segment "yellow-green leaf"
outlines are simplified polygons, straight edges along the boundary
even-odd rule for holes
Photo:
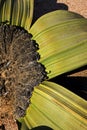
[[[37,20],[34,24],[29,31],[33,34],[33,39],[39,44],[39,48],[40,46],[39,52],[41,56],[41,60],[40,60],[45,66],[47,70],[49,78],[52,78],[63,73],[70,71],[79,67],[83,66],[87,64],[87,19],[83,18],[82,16],[68,11],[58,10],[47,14],[46,14]]]
[[[76,130],[74,129],[81,130],[86,130],[87,128],[87,102],[83,99],[66,89],[61,86],[54,83],[45,81],[45,82],[38,87],[35,88],[33,95],[31,99],[31,104],[27,111],[27,113],[25,117],[24,116],[25,123],[29,126],[27,127],[31,128],[43,125],[48,126],[55,130]]]
[[[24,27],[25,29],[29,29],[30,27],[33,15],[33,12],[34,0],[1,0],[0,3],[0,22],[2,22],[9,21],[7,22],[13,25],[16,25]]]
[[[20,118],[18,121],[20,122],[17,123],[21,123],[21,126],[19,126],[20,128],[18,129],[23,130],[29,130],[24,120],[24,118]]]

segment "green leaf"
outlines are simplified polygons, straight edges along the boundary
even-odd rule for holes
[[[36,127],[41,125],[50,127],[55,130],[69,130],[67,129],[76,130],[74,129],[81,130],[86,130],[87,128],[87,102],[83,99],[66,89],[61,86],[54,83],[45,81],[44,83],[39,86],[35,88],[33,95],[31,99],[31,104],[27,111],[27,113],[25,117],[24,118],[25,122],[28,126],[30,128]]]
[[[18,120],[21,124],[21,126],[19,126],[19,130],[29,130],[26,124],[25,123],[24,119],[22,118],[21,118]]]
[[[87,19],[83,18],[82,16],[68,11],[58,10],[50,13],[46,14],[37,20],[34,24],[29,31],[33,34],[33,39],[38,43],[40,48],[39,51],[41,58],[40,62],[42,62],[45,66],[47,70],[49,78],[52,78],[63,73],[73,70],[82,66],[87,65]]]
[[[13,25],[16,25],[24,27],[25,29],[29,29],[32,21],[33,14],[33,10],[34,0],[1,0],[0,3],[0,22],[9,21],[7,22]]]

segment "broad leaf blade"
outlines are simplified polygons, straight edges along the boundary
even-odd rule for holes
[[[21,118],[17,121],[22,124],[20,125],[19,126],[19,130],[29,130],[24,120],[24,118]]]
[[[27,109],[27,114],[24,119],[29,128],[35,127],[43,125],[48,126],[56,130],[60,130],[60,129],[64,130],[71,129],[75,129],[86,130],[87,128],[87,102],[78,96],[69,91],[61,86],[54,83],[45,81],[44,83],[39,86],[40,87],[35,88],[33,95],[31,99],[31,104],[28,110]]]
[[[31,28],[30,31],[33,35],[33,39],[38,43],[40,48],[39,52],[41,55],[41,59],[40,61],[44,64],[47,69],[48,74],[49,78],[52,78],[63,73],[70,71],[79,67],[83,66],[87,64],[87,19],[86,19],[81,16],[77,14],[66,11],[54,11],[43,16],[39,19],[37,21]],[[50,72],[52,73],[49,73]]]
[[[0,3],[0,22],[9,21],[7,22],[13,25],[16,25],[24,27],[25,29],[29,29],[30,27],[33,15],[33,10],[34,0],[1,0]]]

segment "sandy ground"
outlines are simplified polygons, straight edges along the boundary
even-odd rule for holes
[[[35,0],[34,15],[33,24],[37,18],[38,19],[41,15],[42,15],[48,12],[49,12],[60,9],[73,11],[78,13],[82,15],[87,18],[87,0]],[[85,68],[80,69],[80,71],[74,72],[75,73],[68,75],[70,76],[74,77],[72,76],[79,77],[77,76],[83,77],[87,77],[87,67],[83,67]],[[16,130],[18,129],[16,124],[13,120],[13,122],[10,120],[6,120],[8,121],[4,123],[7,124],[9,124],[10,127],[10,123],[12,125],[11,128],[13,127],[13,130],[15,127],[15,130]],[[5,127],[8,128],[5,130],[9,130],[11,129],[7,127],[9,126]],[[0,130],[4,129],[5,128],[1,128],[0,126]]]
[[[68,6],[68,10],[79,13],[80,14],[87,18],[87,0],[57,0],[58,3],[63,3],[67,5]]]

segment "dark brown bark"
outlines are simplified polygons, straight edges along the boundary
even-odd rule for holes
[[[40,57],[38,53],[37,52],[38,46],[36,42],[32,40],[31,39],[32,36],[26,31],[22,28],[5,24],[2,23],[0,26],[0,122],[1,125],[4,124],[6,128],[6,130],[12,130],[11,125],[11,123],[15,125],[15,119],[17,119],[25,115],[25,112],[30,103],[30,97],[31,97],[34,86],[36,86],[40,83],[46,78],[46,74],[45,69],[42,64],[41,65],[38,61]]]

